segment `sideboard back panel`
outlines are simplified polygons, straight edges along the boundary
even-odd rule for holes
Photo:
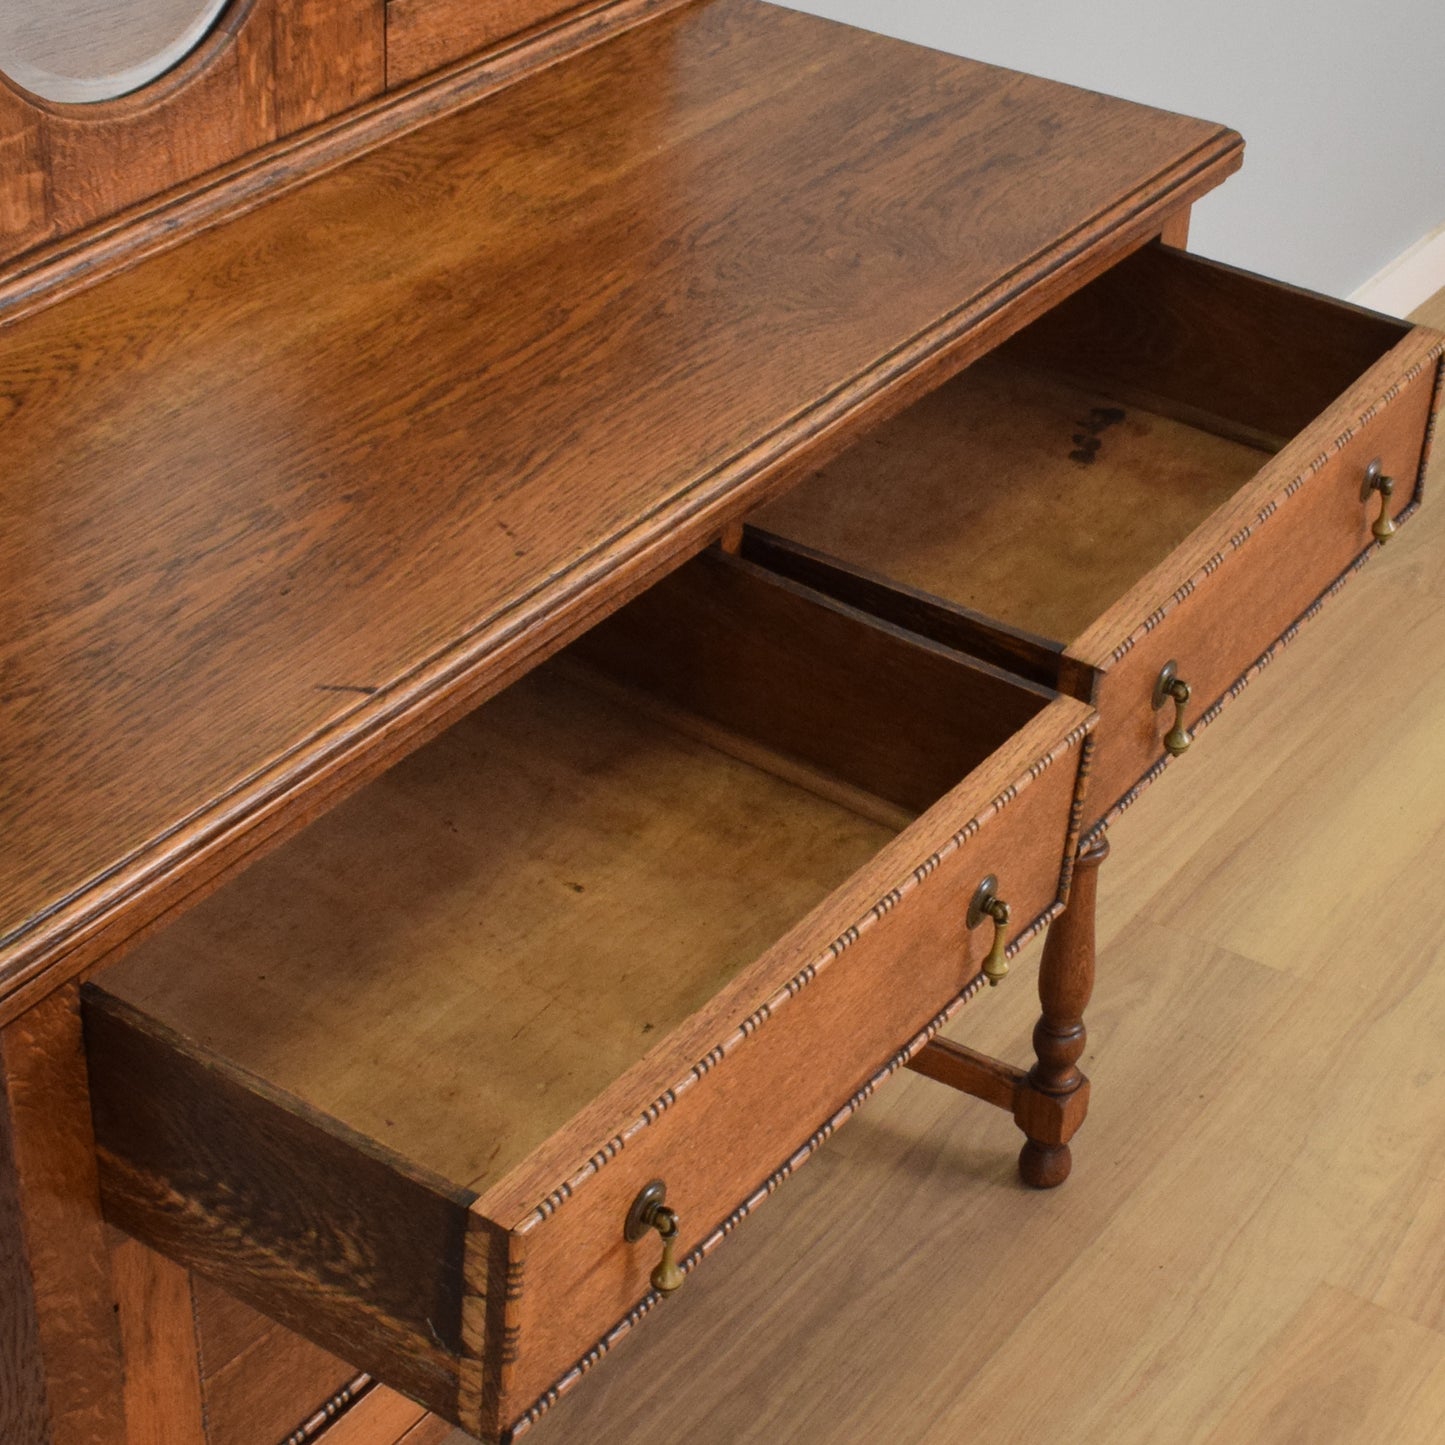
[[[390,0],[386,7],[387,87],[395,87],[570,12],[597,6],[579,5],[578,0]]]
[[[385,0],[238,0],[199,49],[166,76],[130,96],[96,104],[58,105],[39,100],[0,77],[0,264],[105,219],[383,92],[385,85]]]

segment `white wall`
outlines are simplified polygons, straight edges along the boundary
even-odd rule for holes
[[[1445,221],[1445,0],[1262,0],[1213,0],[1207,6],[1156,0],[787,0],[791,7],[950,51],[1227,124],[1245,135],[1245,167],[1197,206],[1191,236],[1192,249],[1293,283],[1347,296]],[[1427,293],[1445,282],[1421,277]],[[1429,251],[1445,264],[1445,243]]]

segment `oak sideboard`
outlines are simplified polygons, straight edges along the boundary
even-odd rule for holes
[[[1080,1061],[1094,968],[1093,899],[1110,823],[1249,686],[1289,687],[1280,651],[1418,507],[1443,354],[1435,333],[1196,257],[1186,249],[1189,208],[1242,161],[1231,130],[871,35],[755,0],[257,0],[233,6],[181,66],[132,96],[67,107],[0,83],[0,426],[5,437],[0,752],[0,1439],[20,1445],[300,1445],[338,1430],[389,1445],[427,1413],[491,1442],[515,1439],[679,1287],[891,1077],[909,1067],[1013,1115],[1027,1184],[1062,1184],[1089,1099]],[[938,1035],[993,985],[1039,988],[1034,1059],[1003,1062]],[[384,1390],[416,1404],[361,1431],[358,1404]]]

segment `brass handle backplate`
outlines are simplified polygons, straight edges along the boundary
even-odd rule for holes
[[[655,1231],[662,1239],[662,1258],[650,1275],[651,1285],[663,1296],[669,1295],[681,1287],[685,1280],[685,1274],[677,1263],[675,1253],[679,1232],[678,1215],[665,1203],[666,1185],[662,1180],[654,1180],[641,1191],[630,1207],[623,1233],[628,1242],[635,1243]]]
[[[1383,473],[1381,459],[1377,457],[1366,468],[1360,494],[1361,501],[1368,504],[1373,494],[1378,493],[1381,499],[1380,511],[1371,528],[1372,536],[1382,544],[1395,534],[1398,526],[1388,512],[1395,488],[1395,479]]]
[[[1184,711],[1193,694],[1190,685],[1178,676],[1178,663],[1171,659],[1161,670],[1155,685],[1152,700],[1153,710],[1158,711],[1172,701],[1176,707],[1173,725],[1163,739],[1164,747],[1173,756],[1179,756],[1191,746],[1194,738],[1185,725]]]
[[[1011,919],[1010,905],[998,897],[998,881],[994,875],[988,875],[978,885],[971,901],[966,920],[968,929],[974,930],[987,918],[994,922],[994,934],[992,944],[981,970],[991,986],[996,986],[1011,970],[1006,956],[1007,932]]]

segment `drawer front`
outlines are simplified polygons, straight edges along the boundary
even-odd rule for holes
[[[1200,732],[1317,609],[1377,548],[1370,529],[1381,508],[1378,494],[1362,503],[1360,486],[1370,462],[1379,457],[1384,472],[1398,480],[1389,510],[1397,517],[1414,508],[1436,383],[1434,357],[1391,385],[1340,444],[1340,417],[1333,412],[1287,447],[1264,472],[1280,480],[1280,489],[1241,521],[1237,531],[1184,579],[1164,602],[1118,642],[1113,653],[1093,660],[1105,668],[1096,697],[1101,720],[1084,831],[1122,811],[1169,759],[1162,742],[1176,715],[1173,703],[1156,710],[1152,703],[1161,669],[1172,660],[1192,691],[1184,716],[1191,731]]]
[[[746,555],[854,606],[1096,704],[1101,718],[1084,831],[1108,820],[1162,764],[1175,708],[1152,706],[1160,670],[1172,659],[1192,691],[1185,721],[1209,720],[1357,561],[1371,554],[1380,498],[1361,499],[1364,470],[1376,456],[1397,484],[1390,511],[1398,517],[1416,501],[1443,342],[1438,334],[1162,246],[1149,245],[1064,300],[997,350],[761,512],[744,543]]]
[[[530,1423],[658,1301],[648,1277],[660,1254],[656,1236],[635,1245],[624,1241],[623,1225],[633,1199],[651,1180],[662,1179],[681,1222],[680,1254],[693,1264],[723,1239],[938,1029],[956,1004],[980,991],[980,962],[992,938],[991,925],[970,933],[963,922],[974,888],[991,872],[1012,909],[1019,942],[1053,912],[1064,882],[1059,865],[1077,828],[1076,789],[1084,730],[1059,733],[1058,718],[1079,720],[1078,704],[1062,700],[1031,724],[1019,740],[1038,760],[981,815],[957,812],[957,793],[942,802],[881,855],[900,882],[872,907],[855,892],[842,910],[827,904],[796,937],[797,973],[761,1007],[716,1036],[715,1047],[539,1203],[513,1187],[509,1199],[484,1199],[478,1208],[498,1220],[525,1199],[533,1201],[515,1225],[506,1335],[512,1360],[503,1373],[502,1420]]]
[[[531,1422],[657,1302],[648,1277],[660,1254],[656,1241],[627,1244],[622,1228],[633,1198],[655,1177],[682,1218],[681,1251],[691,1262],[714,1247],[928,1039],[962,998],[974,996],[991,924],[970,935],[964,920],[976,884],[990,872],[1013,910],[1015,950],[1058,909],[1079,824],[1078,784],[1094,714],[1079,702],[1060,698],[784,937],[759,965],[772,985],[751,996],[741,980],[684,1024],[664,1046],[681,1065],[669,1076],[649,1054],[558,1135],[480,1199],[246,1072],[98,985],[86,985],[86,1031],[104,1208],[112,1222],[479,1436],[497,1439],[510,1424]],[[659,1096],[656,1079],[677,1079]]]
[[[656,1177],[666,1181],[686,1257],[707,1251],[924,1042],[977,977],[995,926],[966,927],[969,904],[984,875],[995,874],[1015,947],[1061,905],[1080,818],[1078,786],[1094,713],[1088,704],[1025,685],[718,553],[697,559],[595,629],[588,646],[539,669],[85,985],[85,1027],[103,1206],[111,1221],[269,1316],[475,1434],[500,1438],[649,1307],[660,1242],[627,1244],[623,1226],[634,1197]]]

